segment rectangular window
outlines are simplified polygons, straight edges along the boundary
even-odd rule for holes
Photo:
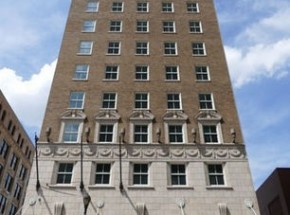
[[[206,55],[205,47],[204,43],[192,43],[192,54],[195,56],[202,56]]]
[[[138,65],[136,66],[135,67],[135,79],[138,80],[148,80],[149,76],[148,74],[149,70],[148,65]]]
[[[12,204],[11,204],[8,215],[15,215],[17,211],[17,208]]]
[[[170,165],[171,177],[171,185],[186,185],[186,166],[183,164],[172,164]]]
[[[14,170],[16,170],[19,158],[14,154],[16,153],[13,153],[11,159],[10,163],[10,167]]]
[[[148,143],[148,125],[134,125],[134,142],[137,143]]]
[[[179,75],[178,66],[165,66],[166,80],[179,80]]]
[[[133,164],[133,185],[148,185],[148,173],[149,167],[148,169],[148,164]]]
[[[148,55],[149,53],[149,43],[147,42],[136,42],[136,54],[139,55]]]
[[[64,128],[63,138],[63,142],[77,142],[78,140],[79,129],[80,123],[76,122],[66,122]]]
[[[224,175],[223,171],[223,167],[222,164],[208,164],[208,173],[209,181],[209,185],[217,186],[220,185],[225,185]]]
[[[201,23],[200,21],[190,21],[189,24],[189,31],[192,33],[200,33],[202,32]]]
[[[6,189],[9,193],[10,192],[13,184],[13,179],[11,175],[9,174],[7,174],[5,179],[5,183],[4,185],[5,191]]]
[[[97,12],[99,7],[99,1],[91,1],[93,0],[89,1],[88,0],[86,8],[86,12]]]
[[[123,2],[113,2],[112,5],[112,12],[122,12],[123,10]]]
[[[4,214],[5,209],[6,207],[6,203],[7,199],[1,194],[0,195],[0,214]]]
[[[136,93],[135,96],[135,108],[138,109],[148,109],[148,93]]]
[[[149,10],[148,2],[137,2],[137,12],[148,12]]]
[[[84,105],[84,103],[85,93],[83,92],[71,92],[70,97],[69,108],[74,109],[83,109]]]
[[[79,45],[79,50],[78,54],[85,55],[90,55],[92,53],[92,49],[93,43],[92,41],[81,41]]]
[[[101,126],[100,124],[99,135],[99,142],[112,142],[113,140],[113,125],[111,124],[102,124]]]
[[[107,53],[111,55],[119,55],[120,53],[120,42],[109,42],[108,44],[108,48]]]
[[[122,30],[122,21],[116,20],[112,20],[114,21],[110,21],[110,31],[113,32],[121,32]]]
[[[89,65],[85,64],[78,64],[80,65],[76,65],[74,73],[73,80],[86,80],[88,79]]]
[[[139,32],[148,32],[149,30],[149,26],[148,21],[141,20],[137,20],[136,25],[136,31]]]
[[[1,175],[2,177],[2,172],[4,168],[2,164],[0,164],[0,176],[2,179]]]
[[[92,20],[85,20],[83,23],[82,31],[85,32],[95,32],[96,21]]]
[[[162,5],[162,12],[174,12],[173,5],[173,3],[169,2],[163,2]]]
[[[22,163],[19,174],[19,179],[24,180],[26,176],[27,170],[23,164]]]
[[[163,21],[163,32],[168,33],[174,33],[175,31],[175,22],[173,21]]]
[[[194,2],[188,2],[187,5],[187,12],[194,13],[198,13],[199,12],[198,3]]]
[[[183,143],[183,129],[182,125],[169,125],[168,128],[169,142],[172,143]]]
[[[105,75],[105,79],[108,80],[117,80],[118,78],[118,76],[119,66],[115,65],[108,65],[106,66]]]
[[[195,68],[196,80],[201,81],[208,81],[210,79],[209,76],[209,70],[207,66],[196,66]]]
[[[167,94],[167,108],[170,109],[181,109],[180,94],[178,93],[170,93],[172,94]]]
[[[21,192],[22,190],[21,186],[17,183],[16,184],[13,197],[17,199],[18,200],[20,200],[21,196]]]
[[[9,149],[10,148],[7,142],[3,139],[2,138],[0,149],[0,155],[5,159],[7,157]]]
[[[203,125],[203,132],[204,142],[207,143],[218,143],[218,139],[217,126],[215,125]]]
[[[164,45],[164,54],[167,55],[177,55],[177,46],[175,42],[165,42]]]
[[[72,180],[73,166],[73,164],[71,163],[60,163],[58,167],[56,183],[59,184],[70,184]]]
[[[110,176],[111,168],[111,164],[107,163],[97,163],[96,166],[95,183],[96,184],[110,184]]]
[[[205,110],[209,109],[212,110],[210,109],[214,109],[213,104],[212,94],[199,94],[199,101],[200,109],[207,109]]]
[[[116,107],[116,93],[104,93],[103,95],[102,108],[111,109],[115,109]]]

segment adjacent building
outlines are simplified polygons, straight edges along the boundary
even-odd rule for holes
[[[276,168],[272,173],[258,189],[256,192],[260,209],[262,215],[286,215],[290,214],[290,168]]]
[[[167,214],[214,215],[248,215],[254,211],[259,214],[243,139],[224,53],[213,1],[209,0],[72,0],[57,66],[38,143],[39,176],[40,190],[35,188],[37,177],[36,171],[31,175],[26,202],[27,208],[25,214],[60,215],[92,214],[123,215],[143,214],[158,215]],[[86,211],[84,203],[89,203]]]
[[[14,215],[23,204],[33,159],[34,153],[34,147],[29,137],[1,91],[0,89],[0,214],[10,215]]]

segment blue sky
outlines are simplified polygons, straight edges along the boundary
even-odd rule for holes
[[[255,187],[257,188],[276,167],[290,167],[290,92],[290,0],[215,0],[219,21],[229,68],[234,89],[235,96],[248,154]],[[17,7],[8,1],[0,1],[0,88],[3,92],[31,137],[35,132],[39,132],[56,63],[69,7],[71,0],[52,0],[48,1],[30,0],[16,1]]]

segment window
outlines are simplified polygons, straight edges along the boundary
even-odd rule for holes
[[[3,139],[2,138],[2,142],[0,148],[1,146],[0,151],[0,155],[5,159],[7,157],[9,149],[9,146],[7,142]]]
[[[7,174],[5,179],[5,183],[4,185],[5,191],[6,189],[9,193],[10,192],[13,184],[13,179],[11,175],[9,174]]]
[[[201,81],[208,81],[210,79],[209,76],[209,70],[207,66],[196,66],[195,68],[196,80]]]
[[[73,166],[73,164],[71,163],[59,163],[58,167],[56,183],[59,184],[70,184],[72,180]]]
[[[171,33],[175,32],[175,22],[173,21],[163,21],[163,32],[167,33]]]
[[[196,21],[190,21],[189,24],[189,31],[192,33],[200,33],[202,32],[201,23],[202,22]]]
[[[171,143],[181,143],[185,142],[183,140],[183,129],[182,125],[168,125],[168,129],[169,141]]]
[[[8,215],[15,215],[17,211],[17,208],[12,204],[11,204]]]
[[[139,32],[148,32],[149,30],[149,26],[148,21],[140,20],[138,20],[136,24],[136,31]]]
[[[137,12],[148,12],[149,11],[148,2],[137,2]]]
[[[0,176],[2,179],[1,174],[2,176],[2,172],[4,168],[2,164],[0,164]]]
[[[198,3],[192,2],[188,2],[187,5],[187,12],[194,13],[198,13],[199,12]]]
[[[135,79],[138,80],[148,80],[149,76],[148,74],[149,70],[148,66],[146,65],[139,65],[135,66]]]
[[[92,41],[81,41],[79,47],[79,53],[77,54],[86,55],[90,55],[92,53],[92,49],[93,43]]]
[[[122,30],[122,21],[116,20],[112,20],[114,21],[110,21],[110,31],[113,32],[121,32]]]
[[[7,199],[1,194],[0,195],[0,213],[3,214],[4,214],[5,210],[6,204]]]
[[[97,1],[88,1],[86,9],[87,12],[97,12],[99,7],[99,2]]]
[[[148,164],[133,164],[133,185],[148,185],[148,173],[149,167],[148,169]]]
[[[83,92],[71,92],[70,97],[69,108],[74,109],[83,109],[84,105],[84,103],[85,93]]]
[[[212,94],[199,94],[199,101],[200,109],[214,109],[213,105]]]
[[[93,32],[95,31],[96,21],[92,20],[85,20],[83,23],[82,31],[85,32]]]
[[[167,55],[177,55],[177,46],[175,42],[165,42],[164,45],[164,54]]]
[[[22,163],[19,174],[19,179],[24,180],[26,175],[27,170],[23,164]]]
[[[112,12],[122,12],[123,10],[123,2],[113,2],[112,5]]]
[[[105,71],[105,79],[108,80],[117,80],[118,78],[118,76],[119,66],[115,65],[107,65]]]
[[[135,96],[135,108],[138,109],[148,109],[148,97],[149,97],[148,93],[136,93]]]
[[[111,109],[115,109],[116,107],[116,93],[104,93],[103,95],[102,108]]]
[[[192,43],[192,54],[196,56],[202,56],[206,55],[205,48],[205,47],[204,43]]]
[[[148,143],[148,125],[134,125],[134,143]]]
[[[184,164],[172,164],[170,165],[171,181],[171,185],[186,185],[186,168]]]
[[[76,142],[78,141],[78,137],[80,124],[79,122],[66,122],[64,127],[63,138],[63,142]]]
[[[181,109],[180,94],[178,93],[170,93],[172,94],[167,94],[167,108],[170,109]]]
[[[21,186],[17,183],[16,184],[13,197],[17,199],[18,200],[20,200],[21,196],[21,192],[22,190]]]
[[[78,64],[80,65],[76,65],[74,73],[73,80],[86,80],[88,79],[89,65],[85,64]]]
[[[13,153],[10,163],[10,167],[14,170],[16,170],[19,158],[14,154],[16,153]]]
[[[223,165],[221,164],[208,164],[208,171],[209,185],[225,185],[223,169]]]
[[[120,53],[120,42],[109,42],[108,45],[108,49],[107,53],[111,55],[119,55]]]
[[[207,143],[218,143],[218,139],[217,126],[215,125],[203,125],[203,132],[204,142]]]
[[[95,184],[110,184],[110,180],[111,164],[109,163],[97,163],[96,166],[95,180]]]
[[[4,110],[1,117],[1,121],[4,121],[6,116],[6,111]]]
[[[173,3],[169,2],[163,2],[162,5],[162,12],[173,12],[174,11],[173,7]]]
[[[99,142],[112,142],[113,140],[113,130],[114,126],[111,124],[101,124],[99,130]]]
[[[148,55],[149,53],[149,43],[147,42],[136,42],[136,54],[139,55]]]
[[[178,66],[166,66],[165,68],[165,72],[166,80],[179,80],[179,75]]]

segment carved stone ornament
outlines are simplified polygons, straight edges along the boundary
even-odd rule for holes
[[[61,119],[84,119],[82,120],[86,119],[86,115],[83,111],[74,109],[70,109],[72,110],[68,110],[61,114]]]
[[[163,115],[164,122],[165,121],[186,121],[188,119],[188,115],[186,114],[182,111],[169,111],[167,112]]]
[[[215,111],[201,111],[196,117],[196,119],[200,122],[205,122],[209,121],[214,122],[220,122],[222,120],[222,116],[218,113]]]
[[[56,202],[54,206],[54,215],[63,215],[64,203],[62,202]]]
[[[228,211],[226,203],[218,203],[218,207],[219,209],[220,215],[227,215],[228,213],[227,214]]]
[[[104,110],[106,111],[101,111],[98,113],[97,114],[95,118],[98,121],[108,120],[113,121],[118,121],[120,119],[120,115],[118,114],[116,110]]]
[[[141,110],[139,111],[133,111],[133,112],[130,116],[130,118],[129,116],[130,121],[134,121],[134,120],[138,121],[143,120],[153,121],[155,117],[154,116],[149,110]]]

